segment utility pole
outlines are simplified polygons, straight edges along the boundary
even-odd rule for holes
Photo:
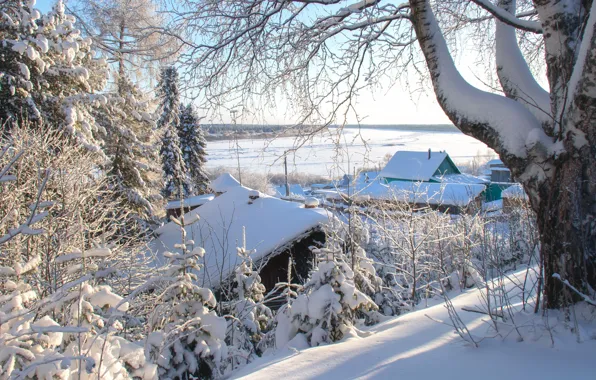
[[[349,218],[350,240],[350,244],[352,267],[353,272],[356,266],[355,247],[353,234],[352,227],[352,204],[353,204],[352,200],[355,190],[356,189],[352,188],[352,194],[350,194],[350,185],[355,186],[355,180],[356,168],[354,165],[354,174],[352,180],[350,180],[349,175],[349,167],[348,170],[348,192],[349,206],[348,210],[349,214]]]
[[[285,183],[286,197],[289,197],[290,195],[290,187],[288,182],[288,178],[287,159],[287,152],[289,151],[285,151],[284,154],[284,161],[285,179]]]
[[[236,115],[238,111],[234,109],[230,111],[230,113],[233,119],[233,123],[235,128],[234,133],[236,149],[237,159],[238,172],[239,182],[241,186],[242,184],[241,169],[240,163],[239,152],[240,146],[239,148],[239,143],[237,135],[236,122],[237,122],[236,117]]]

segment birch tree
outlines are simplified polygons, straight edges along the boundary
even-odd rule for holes
[[[589,1],[534,0],[517,3],[513,0],[462,0],[446,1],[412,0],[399,3],[383,0],[314,0],[276,1],[266,0],[213,2],[188,0],[173,11],[185,34],[186,53],[183,57],[205,100],[220,105],[232,99],[250,104],[256,94],[275,105],[275,95],[282,91],[289,96],[301,114],[297,124],[316,121],[323,125],[342,122],[346,113],[355,109],[355,97],[362,88],[409,78],[412,71],[420,71],[431,83],[438,102],[451,121],[464,133],[480,140],[496,151],[528,194],[539,225],[547,307],[558,307],[575,299],[574,290],[552,275],[557,274],[576,289],[589,294],[596,286],[596,140],[595,44],[596,12]],[[494,41],[495,74],[501,90],[489,92],[474,87],[463,77],[454,63],[454,48],[448,44],[459,37],[484,43],[479,48],[490,51]],[[532,74],[527,57],[547,68],[548,89],[544,91]],[[525,55],[520,48],[520,41],[534,41],[523,46]],[[486,35],[475,34],[482,29]]]

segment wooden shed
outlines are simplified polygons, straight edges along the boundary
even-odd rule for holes
[[[287,201],[266,195],[244,187],[238,186],[232,188],[201,207],[189,212],[187,220],[192,220],[193,215],[199,215],[199,221],[185,228],[187,237],[206,250],[204,258],[204,268],[199,275],[202,284],[215,290],[228,281],[241,260],[237,253],[237,247],[242,246],[245,236],[246,248],[253,251],[250,256],[255,266],[259,268],[262,281],[268,291],[273,289],[276,283],[287,279],[288,260],[292,259],[293,280],[298,282],[305,281],[315,260],[310,248],[325,243],[323,227],[330,219],[334,218],[330,212],[321,208],[307,208],[301,203]],[[158,253],[166,251],[176,251],[181,238],[179,228],[176,224],[170,223],[163,226],[156,231],[157,236],[152,245]]]

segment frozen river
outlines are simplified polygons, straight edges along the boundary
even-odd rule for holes
[[[383,126],[385,127],[365,128],[346,127],[340,134],[336,129],[331,129],[306,142],[294,152],[288,155],[288,167],[290,172],[309,173],[335,177],[353,170],[354,166],[358,167],[379,165],[386,154],[393,154],[399,150],[427,151],[430,147],[431,151],[446,151],[456,163],[464,163],[470,161],[477,155],[490,155],[494,153],[485,144],[463,134],[452,127],[440,126]],[[208,167],[222,167],[237,169],[237,159],[239,155],[242,172],[276,173],[283,172],[283,161],[279,159],[286,151],[294,149],[302,142],[293,137],[284,137],[273,140],[257,139],[238,139],[238,148],[235,141],[209,141],[207,147],[208,155]]]

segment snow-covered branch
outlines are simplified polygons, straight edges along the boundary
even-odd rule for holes
[[[495,37],[496,43],[496,55],[497,71],[501,85],[506,96],[521,102],[543,125],[552,125],[553,119],[550,108],[550,95],[537,83],[526,62],[519,48],[515,34],[515,30],[512,26],[497,20]],[[515,0],[500,1],[500,5],[504,7],[503,11],[514,13],[516,4]]]
[[[596,301],[592,299],[588,296],[579,291],[577,288],[570,284],[568,280],[563,280],[559,274],[557,273],[556,273],[552,275],[552,277],[560,281],[567,287],[570,289],[579,296],[587,303],[593,306],[596,306]]]
[[[435,18],[428,1],[420,0],[411,0],[412,17],[420,45],[427,62],[436,95],[440,105],[453,122],[463,131],[483,141],[498,152],[504,157],[520,160],[526,159],[529,151],[538,144],[547,147],[551,144],[540,123],[525,107],[513,100],[480,90],[472,86],[461,76],[454,63],[444,38]]]
[[[542,27],[539,23],[535,21],[519,19],[513,14],[506,11],[502,8],[492,3],[488,0],[470,0],[487,11],[500,21],[511,26],[515,28],[524,30],[529,32],[538,33],[543,33]]]

